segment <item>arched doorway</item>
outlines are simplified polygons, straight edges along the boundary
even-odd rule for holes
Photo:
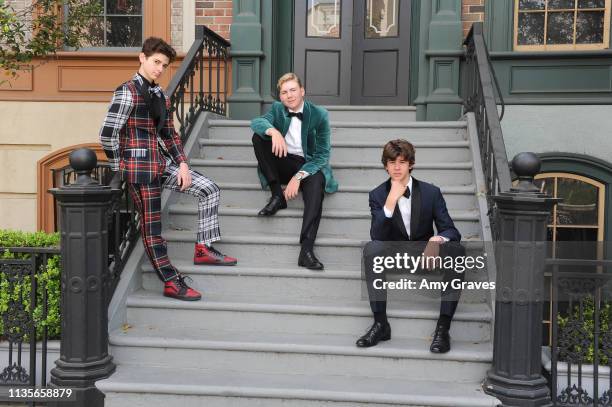
[[[51,153],[40,159],[37,163],[37,230],[41,230],[50,233],[56,231],[56,222],[54,197],[47,191],[55,186],[61,185],[61,180],[56,179],[61,175],[60,171],[65,168],[69,167],[69,156],[72,151],[79,148],[89,148],[95,152],[99,163],[107,161],[106,156],[99,143],[85,143],[66,147]]]

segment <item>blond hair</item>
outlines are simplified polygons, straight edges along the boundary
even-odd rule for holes
[[[280,77],[277,83],[277,88],[280,93],[281,86],[285,83],[289,81],[296,81],[298,85],[299,85],[301,89],[303,87],[300,78],[295,73],[291,72],[285,74]]]

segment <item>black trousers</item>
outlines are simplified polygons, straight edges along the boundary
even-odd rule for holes
[[[394,250],[389,250],[389,242],[375,241],[371,241],[364,252],[364,269],[371,309],[373,313],[386,312],[387,298],[387,291],[383,289],[374,290],[373,283],[375,279],[380,279],[385,283],[387,280],[385,271],[379,274],[374,273],[371,266],[373,258],[377,256],[389,256]],[[441,290],[440,315],[449,317],[451,320],[455,313],[461,293],[461,288],[453,288],[450,283],[454,278],[464,282],[465,273],[457,273],[447,270],[442,274],[442,281],[449,283],[446,290]],[[465,256],[465,248],[456,242],[450,242],[440,245],[440,249],[439,256],[443,258],[447,256],[456,257],[461,256]],[[427,242],[410,242],[408,247],[415,253],[409,253],[413,256],[419,257],[426,246]],[[429,271],[421,270],[419,274],[423,274],[425,278]]]
[[[325,178],[320,171],[314,174],[311,174],[300,182],[300,189],[302,193],[304,204],[304,209],[302,225],[300,236],[300,242],[303,248],[310,250],[313,248],[318,230],[322,212],[322,204],[324,196],[324,192]],[[252,139],[253,145],[259,168],[267,179],[268,183],[287,184],[290,180],[300,169],[303,165],[305,161],[303,157],[291,154],[281,158],[276,156],[272,152],[272,144],[271,140],[265,140],[255,133]]]

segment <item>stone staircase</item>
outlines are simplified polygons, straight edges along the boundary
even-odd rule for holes
[[[269,194],[259,187],[248,121],[208,120],[198,133],[199,139],[191,156],[191,165],[216,181],[222,190],[220,217],[223,240],[214,246],[240,259],[236,267],[205,267],[192,265],[196,203],[189,197],[172,196],[166,206],[165,234],[174,264],[205,292],[201,302],[187,303],[161,297],[162,286],[147,260],[134,273],[133,291],[126,294],[125,324],[110,333],[111,351],[118,366],[115,375],[96,384],[106,395],[106,406],[315,406],[353,407],[366,406],[497,406],[497,400],[484,394],[480,386],[492,359],[490,298],[472,299],[460,304],[452,327],[453,350],[445,355],[430,354],[429,341],[438,314],[439,298],[403,298],[389,303],[389,313],[394,339],[369,349],[357,349],[353,343],[371,324],[369,305],[362,291],[360,268],[361,246],[368,240],[370,222],[367,192],[387,178],[380,163],[381,146],[391,138],[406,138],[415,144],[417,151],[415,177],[440,185],[455,223],[465,239],[477,240],[483,237],[477,193],[477,173],[466,122],[416,122],[413,108],[330,107],[332,130],[332,167],[341,187],[337,193],[325,196],[323,218],[314,250],[326,267],[322,273],[297,267],[298,241],[303,203],[300,197],[272,218],[257,218],[257,212],[266,202]]]

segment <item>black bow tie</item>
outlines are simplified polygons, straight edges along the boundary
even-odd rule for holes
[[[407,187],[403,195],[405,198],[409,199],[411,194],[410,193],[410,189]]]
[[[301,112],[288,112],[288,115],[290,118],[295,117],[299,119],[301,122],[303,119],[303,113]]]
[[[164,101],[162,99],[154,90],[158,85],[153,83],[153,85],[147,81],[143,79],[142,89],[143,93],[143,97],[147,106],[149,107],[150,113],[157,127],[158,123],[162,114]]]

